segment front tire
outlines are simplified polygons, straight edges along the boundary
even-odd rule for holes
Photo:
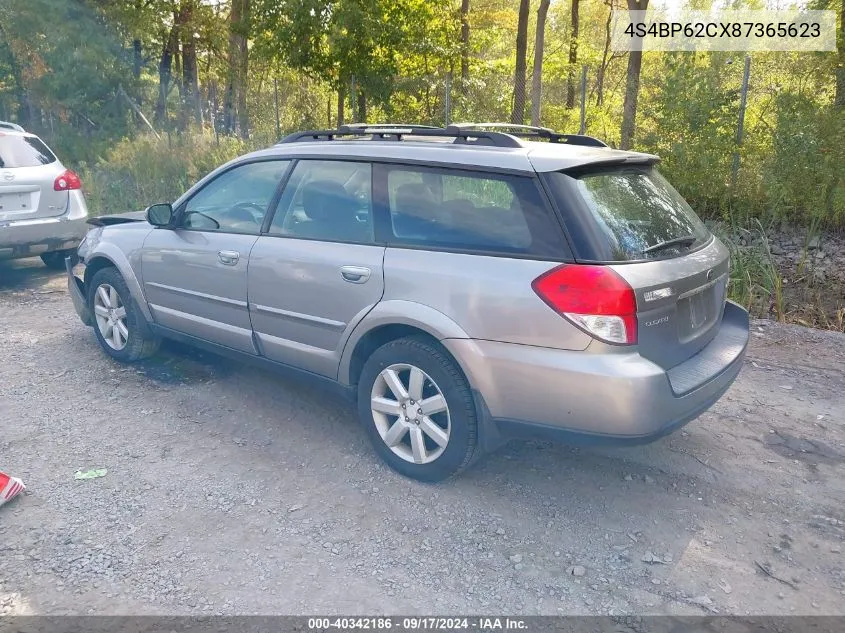
[[[149,333],[144,318],[140,313],[123,278],[115,267],[106,267],[95,273],[89,285],[88,296],[88,304],[94,320],[93,326],[96,337],[102,349],[114,359],[123,362],[133,362],[152,356],[159,349],[160,339]]]
[[[426,482],[438,482],[455,475],[469,466],[477,453],[477,418],[471,390],[464,375],[445,350],[435,343],[415,336],[389,342],[377,349],[365,363],[358,383],[358,402],[359,416],[377,453],[391,468],[410,478]]]

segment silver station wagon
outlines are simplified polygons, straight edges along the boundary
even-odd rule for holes
[[[411,478],[436,482],[457,473],[510,438],[546,438],[572,442],[640,443],[663,436],[702,414],[729,388],[740,370],[748,339],[748,313],[727,299],[729,252],[655,168],[656,156],[612,149],[594,138],[506,124],[462,124],[434,130],[394,124],[295,133],[273,147],[238,158],[209,174],[172,204],[151,205],[144,214],[98,218],[67,267],[74,306],[108,355],[120,361],[135,361],[153,354],[164,336],[319,381],[350,396],[377,453],[394,469]]]

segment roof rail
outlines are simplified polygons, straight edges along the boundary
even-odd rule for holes
[[[406,134],[412,134],[420,130],[434,130],[439,129],[435,126],[415,124],[391,123],[372,124],[364,123],[354,123],[342,125],[338,127],[338,131],[351,134],[370,134],[372,140],[402,140],[402,136]]]
[[[516,132],[534,133],[538,134],[542,133],[552,135],[556,134],[552,129],[543,127],[509,123],[499,122],[464,122],[462,123],[454,123],[450,126],[461,129],[493,129],[502,130],[506,129]]]
[[[392,140],[401,141],[406,136],[444,138],[455,138],[454,143],[473,143],[498,147],[517,148],[522,147],[520,141],[512,135],[499,132],[470,129],[464,129],[451,125],[443,128],[415,125],[404,126],[399,124],[378,124],[374,125],[358,124],[342,126],[335,130],[315,130],[293,133],[282,139],[278,144],[315,141],[330,141],[346,136],[369,136],[374,140]]]
[[[361,123],[353,123],[349,124],[345,124],[338,127],[338,130],[348,131],[367,129],[386,129],[405,128],[428,129],[438,129],[437,126],[415,124],[397,123],[381,123],[377,124]]]
[[[389,140],[402,141],[404,136],[454,138],[456,143],[473,143],[500,147],[517,148],[523,146],[517,137],[545,139],[552,143],[597,147],[608,147],[604,142],[591,136],[559,133],[549,128],[507,123],[457,123],[441,128],[426,125],[391,123],[376,124],[356,123],[341,126],[334,130],[315,130],[293,133],[282,139],[278,144],[314,141],[332,141],[341,137],[368,136],[373,140]]]
[[[9,129],[20,132],[25,132],[25,129],[21,126],[17,124],[5,121],[0,121],[0,128]]]
[[[526,138],[542,138],[554,143],[599,147],[607,147],[606,143],[596,138],[586,135],[564,134],[556,132],[549,128],[518,124],[489,122],[491,123],[458,123],[451,126],[464,130],[483,130],[488,129],[502,131],[514,136]]]

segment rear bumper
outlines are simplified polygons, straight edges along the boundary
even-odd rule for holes
[[[633,444],[649,442],[670,433],[702,414],[726,392],[740,371],[748,341],[748,314],[740,306],[728,302],[718,334],[704,349],[677,368],[667,371],[636,353],[617,349],[612,352],[570,351],[482,341],[452,339],[443,341],[464,368],[477,395],[486,428],[481,431],[489,437],[485,444],[496,444],[496,439],[512,437],[545,438],[577,443]],[[684,386],[685,392],[678,396],[680,381]],[[692,376],[699,376],[700,382],[694,384]]]
[[[34,256],[49,252],[76,248],[90,227],[86,224],[87,218],[87,209],[81,192],[71,192],[68,212],[64,215],[57,217],[15,221],[0,224],[0,259],[13,259]]]

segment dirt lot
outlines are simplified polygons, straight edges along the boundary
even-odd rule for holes
[[[401,479],[378,463],[347,404],[244,365],[172,346],[146,365],[125,368],[107,359],[73,311],[62,277],[29,260],[0,266],[0,468],[25,479],[29,493],[0,510],[0,614],[288,613],[741,614],[845,614],[845,336],[759,321],[741,378],[713,410],[675,435],[643,448],[586,450],[542,443],[512,443],[456,480],[432,487]],[[104,478],[76,482],[75,471],[107,467]]]

